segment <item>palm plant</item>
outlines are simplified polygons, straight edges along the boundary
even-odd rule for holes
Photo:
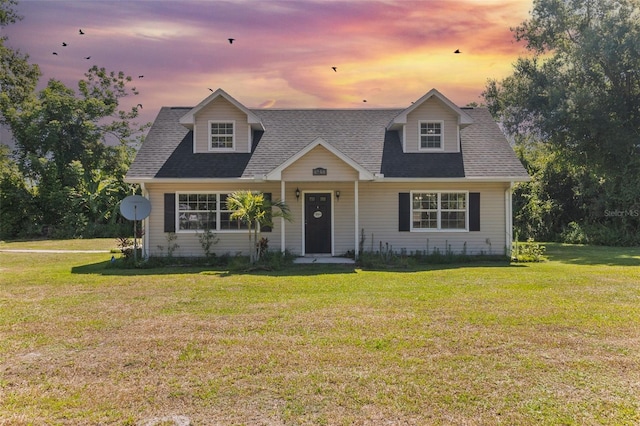
[[[250,247],[249,251],[251,263],[255,263],[260,257],[261,245],[258,243],[260,235],[260,228],[266,226],[273,226],[273,218],[277,217],[281,217],[286,220],[291,221],[290,211],[287,205],[282,201],[277,200],[275,201],[269,200],[264,193],[257,191],[249,191],[244,190],[231,193],[226,200],[228,210],[232,211],[231,219],[240,220],[247,223]],[[274,206],[278,210],[273,210]]]

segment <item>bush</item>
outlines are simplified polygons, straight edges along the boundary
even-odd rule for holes
[[[544,255],[546,248],[542,245],[538,243],[533,242],[530,238],[526,243],[521,243],[516,241],[512,247],[512,253],[511,257],[512,261],[519,262],[539,262],[545,260]]]

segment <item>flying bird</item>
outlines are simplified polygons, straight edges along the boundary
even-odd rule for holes
[[[333,66],[332,69],[335,71],[333,72],[337,72],[337,67]]]
[[[82,29],[79,29],[79,35],[84,35],[85,34]]]
[[[210,88],[208,88],[209,91],[214,92],[214,90]]]
[[[365,103],[368,101],[366,99],[362,101]]]
[[[83,58],[87,60],[91,59],[91,56],[89,56],[87,57]]]
[[[67,43],[66,42],[62,42],[62,46],[65,47],[67,46]]]
[[[230,44],[234,44],[232,43],[236,40],[233,38],[229,38],[228,40]]]
[[[143,75],[139,75],[138,78],[142,78],[145,76]]]
[[[137,108],[138,106],[141,110],[143,108],[142,104],[138,103],[140,104],[137,104]]]
[[[452,53],[459,54],[462,52],[458,49],[457,49]]]
[[[52,52],[53,55],[58,55],[58,53],[56,52]]]

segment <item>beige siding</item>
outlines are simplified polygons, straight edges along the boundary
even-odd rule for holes
[[[358,174],[354,169],[325,148],[321,146],[317,146],[282,172],[282,180],[289,181],[313,181],[317,182],[340,181],[352,181],[358,179]],[[323,168],[327,169],[327,176],[314,176],[312,172],[316,168]]]
[[[209,152],[209,120],[235,122],[235,148],[236,152],[249,152],[250,148],[249,139],[250,135],[250,131],[246,114],[237,108],[223,97],[219,96],[203,108],[196,114],[195,119],[194,134],[195,138],[196,152],[201,153]]]
[[[504,208],[506,184],[496,183],[403,183],[359,182],[359,224],[358,235],[362,229],[365,236],[364,249],[377,251],[380,244],[390,244],[396,252],[404,249],[410,252],[437,249],[444,252],[448,248],[456,252],[462,251],[466,245],[467,254],[488,253],[503,254],[505,243],[505,213]],[[402,192],[421,191],[444,191],[467,191],[480,193],[481,230],[477,232],[398,232],[398,194]],[[293,221],[284,223],[286,237],[285,248],[297,255],[304,254],[303,194],[297,201],[295,197],[296,188],[302,192],[327,192],[332,194],[333,255],[341,255],[356,248],[354,181],[335,181],[317,182],[291,181],[285,183],[284,201],[289,205]],[[273,199],[282,199],[281,182],[265,182],[261,183],[197,184],[146,184],[152,206],[150,221],[148,250],[151,255],[166,254],[167,235],[164,231],[164,193],[189,192],[232,192],[236,190],[256,190],[272,193]],[[219,255],[226,254],[247,253],[248,239],[246,232],[217,231],[220,241],[213,249]],[[178,231],[176,243],[180,246],[175,253],[176,256],[202,256],[203,252],[197,234]],[[268,238],[270,250],[281,250],[282,221],[278,218],[275,222],[272,232],[262,235]],[[336,191],[340,191],[340,199],[336,199]],[[159,250],[157,246],[162,246],[164,251]]]
[[[436,248],[442,252],[449,248],[455,252],[461,252],[465,246],[468,254],[486,253],[503,254],[505,246],[505,202],[504,192],[507,187],[503,184],[479,184],[389,183],[360,183],[360,229],[364,229],[365,241],[364,250],[378,250],[379,244],[389,243],[396,250],[405,249],[409,251],[427,250],[432,251]],[[398,202],[399,192],[424,191],[440,191],[444,190],[480,192],[480,232],[448,232],[444,231],[418,232],[398,232],[399,209]]]
[[[458,129],[458,115],[436,97],[432,97],[426,101],[410,113],[407,117],[407,122],[404,128],[404,143],[406,152],[420,152],[419,131],[419,121],[444,121],[444,152],[459,152]]]
[[[153,256],[165,254],[168,246],[167,235],[164,231],[164,194],[180,192],[224,192],[228,193],[238,190],[253,190],[272,193],[273,199],[280,199],[280,182],[273,183],[243,184],[147,184],[146,188],[152,208],[149,220],[150,227],[148,231],[149,242],[148,247],[149,254]],[[219,255],[228,253],[233,255],[239,252],[246,253],[248,248],[248,236],[247,231],[217,231],[216,234],[220,240],[213,248],[214,252]],[[193,232],[176,231],[176,243],[180,246],[173,255],[177,256],[202,256],[204,253],[197,234]],[[280,250],[281,234],[280,220],[276,218],[272,232],[264,233],[263,237],[269,238],[269,249]],[[158,246],[162,246],[163,250],[159,250]]]

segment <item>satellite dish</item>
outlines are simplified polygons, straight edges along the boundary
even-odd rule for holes
[[[140,220],[144,219],[148,217],[151,211],[151,205],[148,199],[139,195],[132,195],[134,196],[129,196],[122,200],[120,207],[120,212],[126,219],[131,220]]]

